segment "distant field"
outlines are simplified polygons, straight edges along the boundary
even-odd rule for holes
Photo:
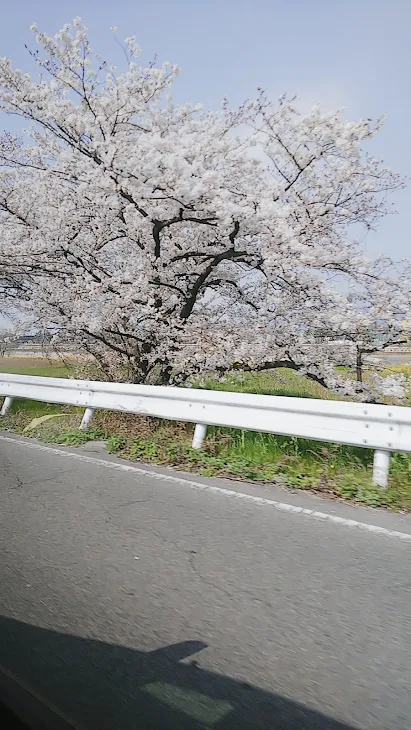
[[[57,360],[47,360],[46,358],[16,357],[4,357],[0,359],[0,372],[6,372],[15,374],[19,374],[55,377],[68,377],[72,371],[72,367]]]

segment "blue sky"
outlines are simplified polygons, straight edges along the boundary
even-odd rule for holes
[[[169,60],[180,65],[182,72],[173,92],[176,101],[202,102],[205,107],[217,107],[226,93],[234,104],[254,94],[258,85],[275,97],[283,93],[298,94],[303,111],[318,102],[324,110],[345,106],[347,116],[354,118],[387,116],[385,127],[372,144],[372,150],[397,172],[411,176],[411,150],[410,139],[411,117],[411,0],[223,0],[91,0],[58,2],[54,0],[21,0],[7,3],[3,0],[0,34],[0,54],[9,56],[18,67],[28,71],[31,66],[24,43],[34,44],[28,25],[34,21],[49,34],[78,14],[88,25],[93,47],[115,63],[121,63],[121,53],[108,28],[117,25],[119,39],[135,34],[147,61],[156,53],[160,61]],[[393,199],[399,214],[383,221],[377,232],[364,233],[363,244],[369,254],[384,252],[396,258],[411,256],[410,234],[411,222],[411,184],[407,190],[396,193]],[[11,127],[9,120],[1,118],[0,127]]]

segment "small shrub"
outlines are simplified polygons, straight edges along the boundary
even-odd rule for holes
[[[126,446],[127,439],[123,437],[111,435],[108,439],[106,445],[108,453],[117,453],[121,451]]]
[[[84,431],[77,429],[69,428],[59,432],[57,431],[44,431],[40,436],[41,440],[51,443],[68,446],[72,446],[74,447],[82,445],[90,441],[97,440],[104,440],[105,434],[100,431],[92,431],[90,430]]]

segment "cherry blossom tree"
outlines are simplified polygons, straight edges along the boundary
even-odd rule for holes
[[[86,29],[78,18],[51,37],[32,27],[39,49],[30,53],[40,74],[35,78],[15,68],[7,57],[0,60],[0,108],[9,115],[20,117],[26,125],[22,138],[5,131],[0,140],[0,274],[4,297],[17,297],[28,321],[54,330],[57,337],[69,338],[96,357],[107,373],[124,373],[136,382],[180,383],[200,373],[290,367],[338,391],[370,400],[378,392],[400,395],[400,383],[392,379],[366,384],[337,377],[334,363],[344,360],[354,364],[364,333],[376,328],[384,332],[381,347],[403,339],[403,323],[410,311],[410,268],[407,262],[395,265],[385,257],[370,262],[352,238],[359,226],[374,227],[389,210],[386,194],[404,184],[391,170],[363,152],[363,146],[379,130],[380,122],[346,122],[339,112],[323,114],[317,107],[302,116],[287,97],[274,104],[262,93],[233,111],[225,101],[220,111],[206,112],[191,104],[174,105],[169,92],[179,70],[171,64],[138,66],[140,51],[133,36],[125,40],[126,69],[119,71],[91,49]],[[329,330],[341,340],[320,349],[314,333]]]

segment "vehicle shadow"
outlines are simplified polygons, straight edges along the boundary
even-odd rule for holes
[[[316,711],[278,695],[199,667],[192,656],[208,646],[200,641],[186,641],[149,652],[143,652],[122,646],[48,630],[5,617],[0,617],[0,664],[41,697],[65,714],[74,726],[86,730],[344,730],[355,730],[352,726],[334,720]]]

